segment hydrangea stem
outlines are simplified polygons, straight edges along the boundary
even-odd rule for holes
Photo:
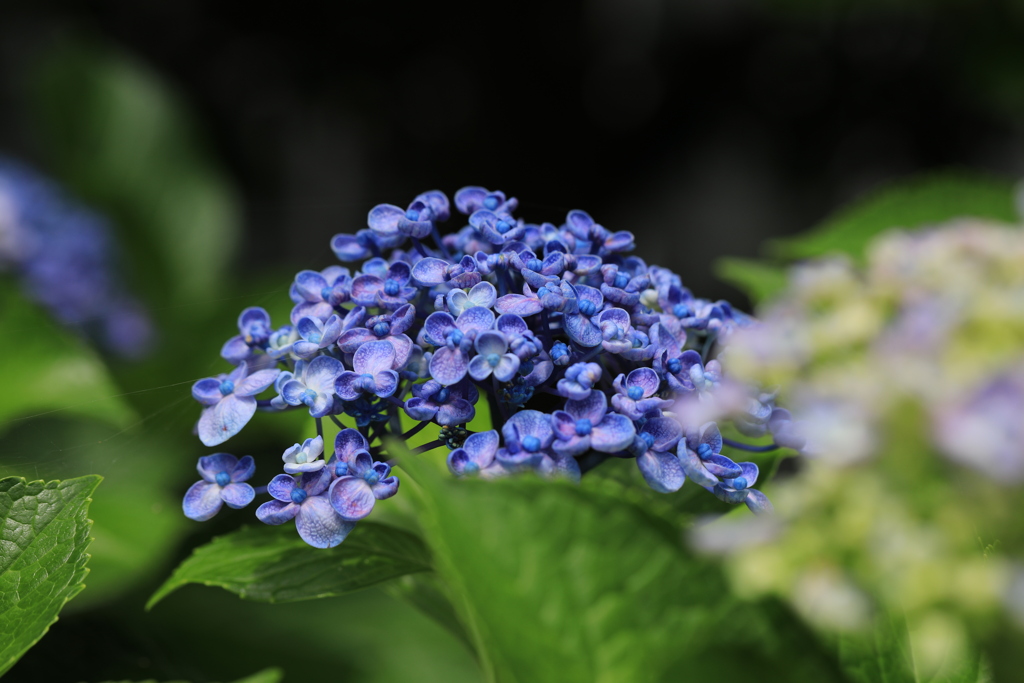
[[[773,443],[765,446],[756,446],[735,441],[725,438],[721,439],[725,445],[741,450],[758,453],[761,452],[768,452],[776,450],[781,447],[777,444]]]

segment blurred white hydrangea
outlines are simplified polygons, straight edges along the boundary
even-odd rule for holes
[[[918,232],[892,232],[878,237],[868,249],[863,266],[841,257],[799,265],[791,271],[788,289],[761,313],[761,325],[737,332],[730,345],[730,366],[740,379],[780,387],[779,398],[802,420],[809,458],[798,473],[769,489],[778,517],[773,534],[732,532],[733,544],[712,543],[712,526],[741,523],[730,519],[694,530],[694,542],[709,552],[723,553],[737,589],[750,595],[779,594],[818,627],[831,631],[863,628],[880,610],[898,610],[930,634],[928,642],[955,649],[970,630],[989,628],[1005,607],[1020,610],[1022,589],[1012,590],[1015,563],[1023,556],[1024,526],[1017,518],[1024,479],[1024,232],[1019,227],[964,220]]]

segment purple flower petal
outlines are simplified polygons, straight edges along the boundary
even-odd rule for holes
[[[294,284],[299,295],[306,301],[317,302],[322,301],[321,292],[328,287],[328,283],[319,272],[308,270],[303,270],[296,275]]]
[[[384,287],[384,280],[376,275],[361,275],[354,279],[352,285],[352,300],[363,306],[372,306],[376,305],[376,297],[379,292],[383,291]]]
[[[626,379],[626,387],[639,386],[643,391],[643,399],[652,396],[658,389],[660,385],[660,380],[656,372],[650,368],[646,367],[641,367],[630,372]]]
[[[506,339],[513,339],[522,335],[530,329],[520,315],[506,313],[498,317],[495,323],[496,329],[505,335]]]
[[[300,507],[291,501],[285,502],[278,500],[272,500],[262,504],[257,508],[256,513],[257,518],[263,523],[271,525],[278,525],[283,524],[291,520],[299,513]]]
[[[376,501],[370,486],[361,476],[346,476],[336,480],[331,485],[328,494],[331,506],[344,519],[351,521],[357,521],[366,517],[372,510]]]
[[[376,375],[386,370],[390,370],[395,359],[395,348],[389,341],[374,341],[362,344],[355,353],[353,360],[353,366],[356,373]]]
[[[706,469],[712,474],[723,479],[732,479],[742,475],[742,469],[737,464],[727,457],[720,455],[712,455],[702,460]]]
[[[256,408],[256,400],[251,397],[238,397],[232,394],[225,397],[217,404],[204,409],[199,420],[198,433],[203,444],[211,447],[222,443],[239,432],[255,414]]]
[[[744,502],[751,511],[757,515],[766,515],[775,511],[771,503],[765,495],[759,491],[751,489],[747,491],[747,495]]]
[[[353,462],[354,454],[360,451],[367,451],[369,448],[369,444],[363,435],[357,429],[347,428],[338,433],[335,440],[335,454],[342,460],[347,463]]]
[[[574,457],[566,454],[560,454],[553,457],[545,456],[539,464],[538,470],[547,477],[565,478],[575,483],[579,483],[581,478],[581,471],[578,463]]]
[[[682,429],[678,422],[670,418],[662,417],[649,419],[644,425],[642,432],[651,434],[654,438],[654,442],[650,450],[661,452],[667,451],[677,444],[682,435]]]
[[[392,476],[379,480],[378,483],[371,486],[374,497],[378,500],[384,500],[393,496],[397,493],[399,486],[399,478]]]
[[[334,511],[329,501],[321,496],[313,496],[305,500],[299,509],[296,519],[296,528],[300,537],[304,541],[311,546],[317,548],[330,548],[339,545],[356,526],[354,522],[344,520]]]
[[[494,313],[486,308],[477,306],[468,309],[461,313],[456,320],[456,325],[462,332],[468,332],[473,330],[482,331],[490,330],[494,324],[495,318]]]
[[[478,355],[469,361],[468,368],[469,375],[474,379],[479,381],[483,380],[492,374],[493,368],[488,362],[486,357],[482,355]]]
[[[254,475],[255,471],[255,464],[252,456],[247,455],[239,459],[237,463],[230,471],[230,477],[231,481],[236,483],[246,481]]]
[[[274,498],[280,501],[286,502],[290,502],[292,490],[296,487],[296,480],[291,476],[284,474],[277,474],[269,483],[267,489],[268,493]]]
[[[357,400],[362,394],[362,376],[354,372],[346,371],[341,374],[336,381],[335,386],[335,392],[342,400],[349,401]]]
[[[374,378],[376,387],[375,394],[381,398],[386,398],[394,394],[398,387],[399,377],[397,372],[389,369],[376,374]]]
[[[487,331],[478,335],[474,344],[476,351],[480,354],[485,356],[491,354],[500,355],[506,353],[508,346],[506,338],[502,333],[494,331]]]
[[[493,374],[500,382],[508,382],[515,376],[519,369],[520,365],[520,360],[515,354],[505,354],[500,357],[498,365],[494,369]]]
[[[444,426],[452,426],[466,423],[472,420],[475,416],[475,407],[467,399],[457,398],[439,407],[436,414],[436,420],[439,425]]]
[[[681,447],[679,448],[679,458],[685,473],[688,478],[704,488],[712,488],[719,483],[718,478],[708,472],[700,458],[691,450]]]
[[[465,376],[468,368],[465,356],[460,350],[441,347],[432,357],[429,366],[431,376],[439,383],[446,386],[454,384]]]
[[[377,340],[377,337],[369,330],[365,328],[354,328],[346,331],[338,338],[337,343],[340,349],[346,353],[353,353],[364,343]]]
[[[235,470],[239,463],[238,459],[233,455],[226,453],[217,453],[206,456],[200,457],[197,463],[197,470],[201,477],[206,481],[212,483],[216,480],[216,476],[222,472],[230,474]]]
[[[253,487],[246,483],[230,483],[220,491],[220,495],[223,501],[233,508],[237,509],[245,507],[253,501],[255,494]]]
[[[634,423],[625,416],[612,413],[605,415],[601,422],[594,427],[590,437],[591,447],[595,450],[607,453],[612,453],[626,449],[633,442],[635,435]]]
[[[428,316],[424,323],[424,331],[429,338],[430,342],[436,346],[440,346],[444,345],[447,337],[450,332],[456,328],[455,320],[447,313],[443,312],[435,312]]]
[[[543,306],[538,298],[534,296],[527,296],[519,294],[508,294],[497,299],[494,304],[495,310],[502,314],[511,314],[519,316],[528,316],[536,314],[543,310]]]
[[[420,260],[413,266],[411,274],[414,281],[422,286],[431,287],[444,283],[447,278],[447,270],[449,266],[448,262],[443,260],[431,257],[425,257]]]
[[[332,393],[336,379],[344,370],[342,363],[336,359],[328,356],[319,356],[311,361],[305,371],[303,379],[306,386],[320,393]]]
[[[673,453],[659,453],[648,451],[637,458],[637,464],[645,480],[652,489],[661,493],[669,493],[679,490],[685,482],[686,476],[678,458]]]
[[[214,483],[208,483],[204,481],[199,481],[192,485],[185,494],[183,501],[183,512],[189,518],[198,521],[206,521],[215,516],[222,506],[221,487]]]
[[[235,386],[234,395],[242,397],[249,396],[253,396],[263,391],[272,385],[277,378],[281,371],[278,369],[267,369],[258,371],[247,377]]]
[[[572,399],[566,401],[565,407],[565,411],[571,415],[576,420],[585,419],[589,419],[593,425],[597,425],[604,417],[607,411],[607,397],[600,391],[591,391],[585,398],[576,400]]]
[[[409,329],[415,321],[416,313],[415,307],[410,304],[405,304],[393,312],[391,320],[391,335],[396,336],[401,335]]]
[[[200,380],[193,385],[192,390],[192,396],[199,402],[204,405],[209,406],[215,405],[220,402],[224,395],[220,392],[221,381],[213,378],[206,378]]]
[[[747,489],[735,490],[727,487],[720,483],[713,487],[712,492],[715,496],[724,502],[731,504],[739,504],[746,500],[748,493]]]
[[[380,204],[371,209],[368,215],[367,222],[369,227],[376,234],[385,237],[393,236],[398,234],[398,225],[400,220],[405,217],[405,212],[400,208],[396,206],[388,204]]]
[[[593,347],[599,345],[602,340],[602,334],[599,326],[590,319],[583,315],[578,314],[566,314],[563,320],[564,327],[570,338],[585,347]]]
[[[521,444],[522,439],[528,436],[533,436],[539,440],[541,449],[546,448],[551,442],[554,436],[548,415],[537,410],[524,410],[513,415],[502,427],[502,433],[507,443]]]

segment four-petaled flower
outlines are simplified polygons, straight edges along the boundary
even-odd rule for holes
[[[387,463],[374,461],[368,452],[358,452],[349,464],[348,474],[336,479],[330,484],[329,495],[330,503],[339,516],[346,520],[357,521],[369,515],[377,500],[383,500],[392,497],[398,491],[399,479],[391,475],[391,467]]]
[[[198,458],[197,469],[202,479],[191,486],[186,493],[182,503],[185,516],[197,521],[207,521],[217,514],[225,502],[229,507],[238,509],[246,506],[254,500],[255,493],[251,485],[244,483],[255,473],[255,465],[252,456],[245,456],[239,460],[235,456],[224,452]]]
[[[285,473],[294,474],[317,471],[325,466],[326,462],[318,457],[323,453],[324,445],[322,435],[317,437],[305,439],[301,445],[297,443],[285,451],[282,456]]]
[[[628,376],[619,375],[614,382],[613,386],[617,393],[612,396],[612,404],[616,410],[634,420],[638,420],[644,417],[649,411],[658,410],[672,405],[672,401],[653,397],[660,387],[660,379],[655,371],[645,366],[631,371]]]
[[[254,415],[257,407],[255,395],[273,385],[281,370],[273,369],[260,370],[250,375],[247,374],[248,368],[246,362],[242,362],[229,374],[200,380],[192,386],[192,396],[205,407],[198,422],[198,435],[205,446],[214,446],[222,443],[240,431]]]
[[[606,453],[613,453],[624,450],[633,443],[636,432],[633,422],[628,417],[607,411],[607,397],[599,391],[591,391],[583,400],[567,400],[564,410],[555,411],[551,416],[556,438],[551,446],[557,454],[577,456],[591,449]]]
[[[344,519],[336,513],[325,494],[332,481],[332,475],[326,467],[318,471],[302,474],[298,480],[287,474],[281,474],[274,477],[268,485],[267,491],[275,499],[262,504],[256,511],[257,517],[266,524],[279,525],[292,519],[296,520],[296,528],[303,541],[316,548],[328,548],[337,546],[343,541],[355,526],[354,522]]]
[[[335,389],[338,396],[347,401],[357,400],[366,392],[382,398],[390,396],[396,391],[399,380],[398,373],[392,369],[395,357],[395,350],[391,343],[386,341],[373,341],[361,345],[354,354],[353,361],[354,371],[342,371],[335,384]]]
[[[450,471],[457,476],[474,475],[490,478],[503,475],[506,471],[495,459],[499,441],[498,431],[491,431],[475,433],[469,436],[461,447],[450,452],[447,462]]]

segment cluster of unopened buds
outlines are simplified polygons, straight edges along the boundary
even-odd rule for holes
[[[195,383],[192,395],[204,406],[197,432],[204,445],[216,446],[240,431],[257,411],[309,410],[319,433],[283,452],[284,470],[265,487],[272,499],[256,509],[259,520],[276,525],[294,518],[301,538],[315,547],[335,547],[380,501],[396,494],[399,483],[386,456],[385,438],[407,439],[432,423],[441,426],[440,438],[416,450],[448,447],[448,467],[457,476],[497,477],[525,470],[574,480],[610,458],[633,458],[648,485],[663,494],[679,490],[688,478],[727,503],[744,503],[757,514],[772,509],[768,499],[755,488],[758,466],[721,455],[722,445],[755,451],[802,445],[787,411],[774,406],[774,395],[730,380],[718,360],[733,330],[755,322],[726,303],[695,298],[674,273],[627,254],[635,247],[632,233],[607,231],[583,211],[570,211],[562,225],[527,223],[513,216],[518,200],[477,186],[457,191],[454,204],[469,224],[442,238],[436,225],[451,218],[449,199],[439,190],[418,195],[406,210],[385,203],[370,210],[367,230],[334,236],[331,245],[339,261],[363,263],[356,273],[342,266],[298,273],[289,293],[295,304],[289,324],[275,328],[263,308],[247,308],[238,319],[239,334],[226,342],[220,354],[236,369]],[[185,494],[184,513],[195,520],[209,519],[225,504],[237,508],[251,503],[257,492],[246,482],[254,472],[253,460],[220,453],[199,459],[200,480]],[[756,447],[723,439],[717,423],[729,419],[746,436],[776,435],[773,445]],[[496,430],[473,432],[467,428],[483,395]],[[339,427],[330,459],[324,456],[323,419]],[[403,434],[402,413],[417,423]],[[272,388],[273,398],[256,398]]]

